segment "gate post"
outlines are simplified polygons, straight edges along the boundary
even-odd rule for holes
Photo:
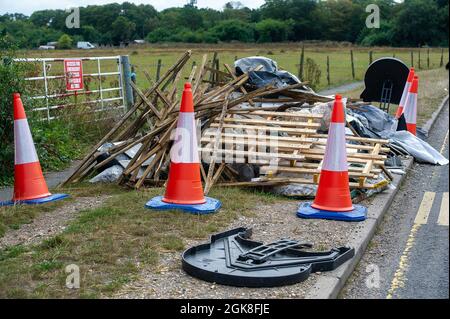
[[[128,55],[124,55],[119,57],[122,65],[123,75],[123,84],[125,93],[126,101],[127,106],[126,104],[127,109],[134,104],[133,90],[131,84],[132,79],[131,78],[131,68],[130,64],[129,57]]]

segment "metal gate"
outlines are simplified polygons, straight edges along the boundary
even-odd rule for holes
[[[33,64],[28,72],[28,76],[24,79],[30,84],[28,86],[30,95],[24,98],[30,103],[33,112],[38,112],[42,113],[42,118],[49,121],[61,116],[67,115],[67,113],[74,114],[97,114],[101,112],[109,115],[114,112],[123,112],[126,104],[126,100],[124,92],[123,75],[123,69],[120,56],[112,56],[108,57],[59,58],[19,58],[14,60],[15,62]],[[66,75],[64,71],[64,60],[70,60],[77,59],[82,61],[83,67],[83,71],[82,80],[84,84],[83,90],[77,91],[66,91]]]

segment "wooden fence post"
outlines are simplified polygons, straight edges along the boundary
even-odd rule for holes
[[[215,69],[218,71],[220,71],[220,67],[219,58],[216,59],[216,64]],[[218,73],[216,73],[216,76],[215,81],[218,82],[219,82],[220,78],[220,74]]]
[[[430,69],[430,49],[428,49],[427,52],[427,68]]]
[[[120,57],[120,63],[122,64],[123,74],[124,87],[125,93],[126,103],[125,108],[126,106],[126,110],[134,105],[134,98],[133,91],[131,83],[132,82],[131,73],[131,66],[130,62],[129,57],[128,55],[124,55]],[[75,93],[75,104],[77,104],[77,96]]]
[[[372,64],[373,60],[373,51],[369,51],[369,65]]]
[[[410,52],[411,58],[411,67],[414,67],[414,55],[413,51]]]
[[[444,63],[444,50],[442,47],[441,52],[440,67],[443,67]]]
[[[418,56],[418,68],[421,69],[421,51],[419,47]]]
[[[214,51],[213,56],[210,67],[214,69],[216,65],[216,61],[218,53]],[[210,72],[210,76],[209,80],[210,82],[214,82],[215,78],[215,74],[214,72]]]
[[[162,63],[161,59],[158,59],[157,63],[156,76],[156,82],[159,81],[160,77],[161,67]]]
[[[329,56],[327,56],[327,69],[326,67],[327,73],[327,79],[328,87],[331,83],[330,78],[330,63]]]
[[[350,50],[351,63],[352,73],[352,77],[354,81],[355,78],[355,72],[354,59],[353,50]]]
[[[301,55],[300,56],[299,67],[299,71],[298,76],[301,81],[303,80],[303,75],[304,59],[304,45],[302,45]]]

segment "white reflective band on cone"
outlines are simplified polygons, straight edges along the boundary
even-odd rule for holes
[[[330,125],[327,142],[326,149],[322,166],[322,170],[334,171],[338,171],[340,172],[349,170],[348,169],[346,151],[345,128],[345,123],[330,123]]]
[[[15,151],[15,164],[24,164],[29,163],[38,162],[38,157],[35,148],[30,130],[28,124],[27,119],[20,119],[14,121],[14,129]]]
[[[199,158],[197,143],[195,120],[194,113],[188,113],[180,112],[179,117],[176,129],[173,136],[174,142],[170,152],[171,157],[171,161],[175,163],[200,163]]]
[[[406,82],[402,95],[399,105],[399,106],[404,107],[407,100],[407,96],[408,96],[411,84],[410,82]]]
[[[410,93],[408,97],[407,105],[404,109],[404,114],[406,123],[411,124],[416,124],[417,101],[417,94],[415,93]]]

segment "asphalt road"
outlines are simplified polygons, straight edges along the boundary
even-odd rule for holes
[[[390,209],[385,216],[361,261],[349,279],[339,298],[390,298],[394,299],[433,298],[449,298],[449,174],[449,166],[437,166],[415,163],[396,196]],[[431,131],[428,138],[430,144],[447,158],[449,157],[449,108],[447,103]]]

